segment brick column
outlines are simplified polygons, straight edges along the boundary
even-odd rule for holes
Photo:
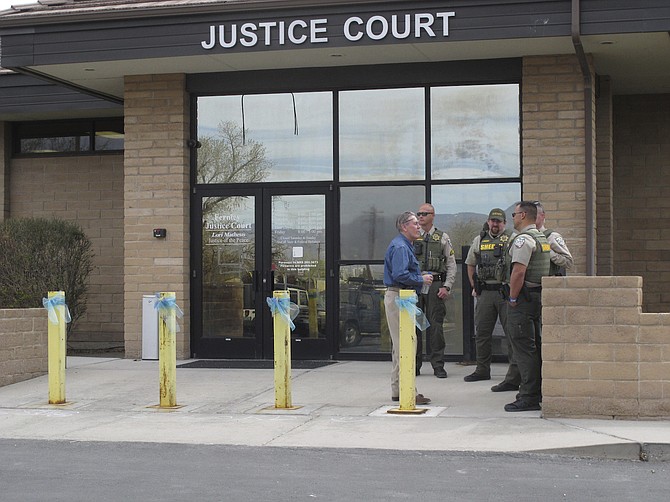
[[[523,59],[522,110],[523,198],[528,200],[541,199],[547,213],[546,226],[560,232],[566,240],[575,260],[571,274],[584,274],[586,270],[586,193],[584,133],[584,81],[576,55],[527,57]],[[592,129],[595,135],[595,125]]]
[[[175,291],[178,305],[185,311],[185,318],[180,321],[181,331],[177,333],[177,358],[187,358],[190,354],[190,334],[188,313],[190,308],[189,273],[189,153],[186,143],[189,136],[189,98],[185,88],[185,76],[181,74],[161,75],[127,76],[125,82],[124,237],[124,321],[126,357],[135,358],[141,354],[142,296],[160,291]],[[154,228],[167,228],[167,239],[157,239],[151,235]]]

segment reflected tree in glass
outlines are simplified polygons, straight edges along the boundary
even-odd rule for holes
[[[201,145],[198,151],[197,172],[197,183],[201,184],[222,183],[251,183],[263,181],[271,169],[273,164],[266,158],[266,149],[262,144],[252,139],[245,139],[242,128],[232,121],[220,122],[217,128],[217,135],[207,135],[199,138]],[[203,201],[203,217],[212,212],[215,207],[219,207],[228,197],[212,197]]]

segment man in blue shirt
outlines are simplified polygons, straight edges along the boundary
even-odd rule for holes
[[[399,308],[395,303],[401,289],[413,289],[419,294],[424,284],[430,286],[433,279],[431,274],[422,275],[419,263],[414,255],[413,242],[420,237],[420,227],[415,213],[407,211],[399,215],[395,223],[399,234],[392,240],[387,249],[384,260],[384,283],[387,288],[384,300],[387,321],[392,343],[392,361],[391,392],[393,401],[399,401]],[[428,404],[431,400],[421,394],[416,394],[416,404]]]

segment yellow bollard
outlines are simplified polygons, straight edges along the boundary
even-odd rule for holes
[[[55,323],[48,321],[48,371],[49,393],[49,404],[62,404],[66,403],[65,390],[66,342],[66,335],[65,302],[61,305],[56,305],[53,307],[58,321]],[[48,299],[51,300],[57,296],[66,296],[62,290],[55,292],[48,292]]]
[[[160,395],[159,408],[172,408],[177,407],[176,400],[176,308],[159,310],[159,379]],[[162,302],[166,300],[174,302],[176,296],[174,292],[160,292],[160,301]]]
[[[291,342],[289,321],[285,316],[275,311],[273,318],[274,338],[274,373],[275,395],[275,409],[296,409],[292,406],[291,397]],[[289,291],[273,291],[273,297],[278,301],[289,298]]]
[[[416,408],[416,388],[415,384],[416,376],[415,372],[416,362],[416,341],[415,314],[409,312],[405,309],[400,309],[399,332],[399,408],[388,410],[388,413],[405,414],[421,414],[427,412],[426,408]],[[399,290],[399,299],[408,299],[417,296],[414,290]]]

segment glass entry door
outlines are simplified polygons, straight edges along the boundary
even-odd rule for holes
[[[273,355],[273,324],[266,298],[273,296],[273,290],[288,290],[291,301],[299,307],[292,334],[292,358],[297,359],[326,358],[331,354],[331,342],[326,338],[327,270],[331,269],[328,256],[326,222],[330,196],[328,191],[319,192],[296,189],[258,189],[249,190],[219,191],[208,190],[201,194],[195,207],[201,210],[197,218],[201,228],[200,243],[195,246],[198,261],[194,281],[194,321],[193,352],[197,358],[256,358],[271,359]]]

